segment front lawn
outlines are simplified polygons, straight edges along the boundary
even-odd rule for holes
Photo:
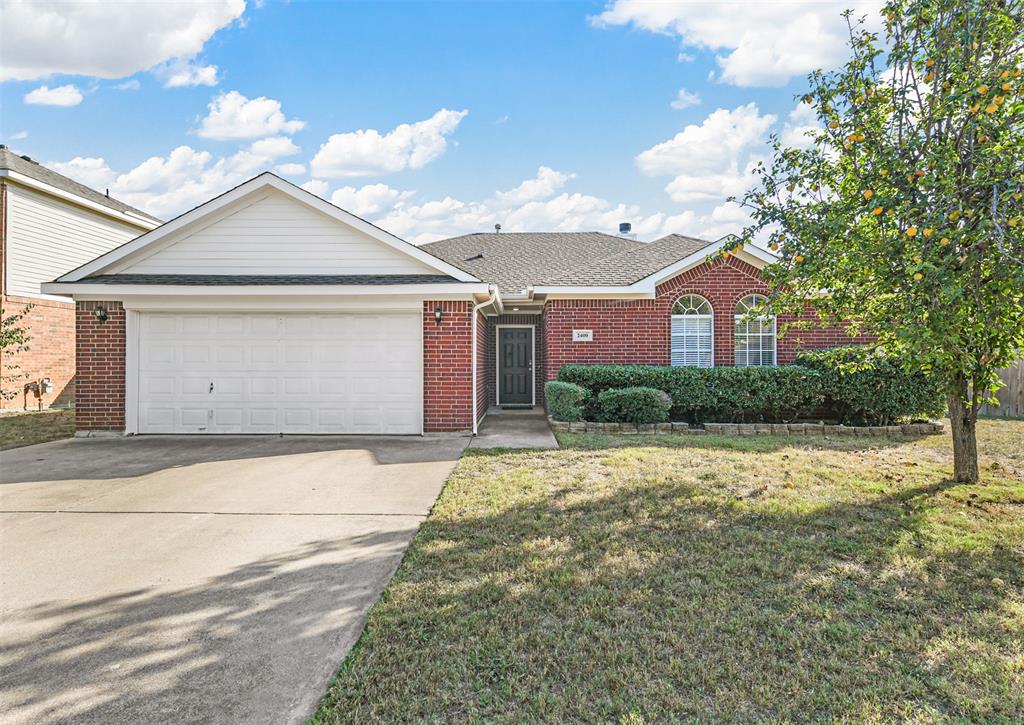
[[[73,410],[65,409],[54,409],[36,412],[0,415],[0,450],[36,444],[70,437],[74,435],[75,415]]]
[[[949,434],[916,440],[859,439],[560,436],[563,451],[469,452],[461,461],[385,594],[370,614],[365,632],[312,719],[314,723],[389,721],[642,721],[977,720],[1020,722],[1024,714],[1024,421],[983,421],[980,428],[984,484],[975,487],[950,484]]]

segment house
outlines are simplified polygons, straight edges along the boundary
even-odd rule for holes
[[[827,346],[848,340],[841,330],[819,328],[779,340],[775,319],[751,319],[743,312],[768,290],[759,272],[774,258],[753,246],[710,264],[707,259],[732,241],[708,242],[674,234],[650,243],[602,233],[534,234],[471,234],[416,247],[267,172],[43,286],[46,294],[71,295],[77,303],[79,388],[78,425],[81,432],[174,433],[334,433],[401,434],[474,430],[491,405],[526,406],[542,403],[543,385],[566,363],[627,363],[711,365],[769,365],[791,361],[800,345]]]
[[[18,155],[0,145],[0,305],[4,317],[29,310],[19,324],[30,337],[27,351],[4,350],[0,368],[5,396],[0,396],[0,408],[19,409],[72,404],[75,394],[75,307],[71,298],[42,293],[39,285],[161,224],[159,220],[44,167],[27,157]]]

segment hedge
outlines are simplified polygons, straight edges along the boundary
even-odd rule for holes
[[[545,384],[545,394],[548,411],[552,418],[559,421],[579,421],[583,419],[583,408],[582,403],[592,396],[589,390],[576,384],[554,380]]]
[[[844,347],[803,353],[796,358],[799,364],[821,373],[826,406],[841,423],[849,425],[888,425],[904,419],[917,419],[940,416],[945,412],[946,404],[943,388],[938,380],[920,371],[910,369],[898,360],[876,352],[856,347]]]
[[[648,387],[631,387],[619,389],[604,390],[598,397],[601,421],[608,422],[643,424],[669,422],[669,411],[672,406],[671,398],[663,391]]]
[[[584,404],[584,419],[599,421],[602,414],[599,397],[605,390],[638,387],[648,387],[663,391],[671,397],[670,420],[692,423],[717,422],[787,422],[810,416],[838,421],[850,425],[888,425],[896,422],[940,415],[945,410],[941,387],[925,374],[908,370],[897,361],[861,348],[839,348],[832,350],[805,353],[798,357],[797,364],[772,367],[724,367],[710,368],[627,365],[566,365],[559,371],[558,380],[579,385],[590,391],[591,397]]]
[[[820,407],[824,398],[820,373],[803,366],[694,368],[629,365],[568,365],[561,368],[557,379],[587,388],[593,394],[583,411],[587,420],[599,420],[600,412],[598,397],[604,390],[634,387],[650,387],[667,393],[672,400],[671,420],[698,423],[719,421],[736,422],[786,422],[809,414]]]

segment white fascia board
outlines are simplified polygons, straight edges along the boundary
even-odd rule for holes
[[[272,188],[346,225],[351,227],[439,272],[462,282],[480,282],[477,278],[455,267],[384,230],[321,199],[314,194],[292,184],[269,172],[265,172],[256,177],[170,221],[58,278],[57,282],[74,282],[105,271],[121,260],[135,253],[207,218],[261,190]]]
[[[142,297],[128,296],[119,300],[126,310],[140,311],[253,312],[344,311],[359,312],[405,311],[423,313],[423,300],[413,297],[387,296],[363,297],[313,296],[265,297],[184,297],[171,295]],[[95,301],[110,301],[97,297]]]
[[[405,285],[239,285],[235,286],[199,285],[163,285],[87,283],[58,281],[41,284],[43,293],[71,296],[78,300],[87,298],[116,300],[127,296],[224,297],[256,296],[261,297],[308,296],[382,296],[386,295],[412,297],[422,299],[439,299],[438,295],[462,299],[478,294],[488,295],[488,285],[481,283],[449,283]]]
[[[19,173],[9,169],[0,169],[0,177],[16,183],[61,199],[82,207],[144,230],[150,230],[159,226],[160,222],[126,212],[116,210],[67,191],[58,188]]]

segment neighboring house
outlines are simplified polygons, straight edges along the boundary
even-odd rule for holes
[[[406,434],[473,430],[492,404],[529,406],[541,403],[543,386],[566,363],[768,365],[792,361],[798,346],[823,347],[849,340],[841,330],[817,329],[777,340],[775,319],[751,320],[742,313],[768,290],[759,272],[774,258],[750,245],[727,259],[708,264],[707,258],[727,245],[673,235],[648,243],[600,233],[472,234],[416,247],[267,172],[44,286],[45,293],[73,295],[77,303],[79,366],[78,429],[135,433],[340,433]]]
[[[6,350],[0,363],[3,391],[15,393],[14,399],[0,398],[0,409],[36,408],[41,400],[34,393],[39,390],[43,406],[72,404],[75,394],[75,313],[72,299],[41,293],[39,285],[161,224],[159,220],[44,167],[26,157],[19,156],[0,145],[0,307],[6,317],[32,306],[27,315],[19,324],[30,335],[28,350],[18,353]]]

